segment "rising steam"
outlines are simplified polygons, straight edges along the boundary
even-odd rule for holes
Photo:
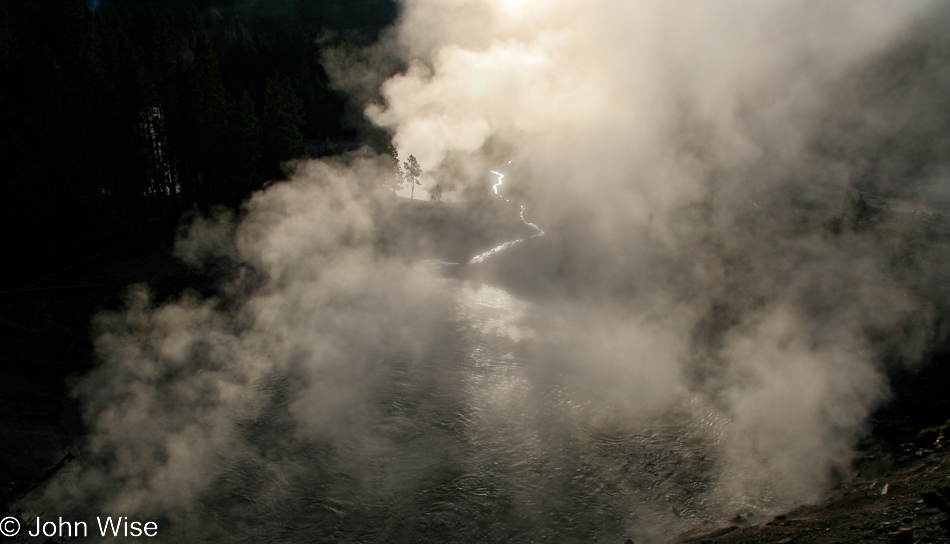
[[[466,281],[444,279],[434,267],[380,254],[374,242],[388,195],[388,157],[307,163],[289,180],[253,196],[239,223],[226,216],[197,222],[177,250],[189,263],[227,257],[235,275],[219,297],[152,301],[144,287],[131,290],[126,311],[98,316],[96,346],[103,364],[76,388],[90,430],[83,470],[55,481],[36,502],[50,512],[69,507],[160,516],[180,536],[235,542],[265,537],[356,540],[363,529],[366,541],[424,541],[446,519],[484,540],[551,540],[566,526],[580,537],[633,535],[660,542],[678,529],[747,512],[763,514],[817,498],[848,465],[871,412],[888,397],[887,369],[917,364],[934,339],[932,319],[943,295],[899,213],[864,221],[851,205],[858,189],[924,206],[946,181],[946,156],[931,125],[934,112],[946,111],[947,65],[890,75],[908,59],[922,65],[944,40],[947,11],[930,2],[838,1],[405,0],[400,21],[382,46],[408,67],[376,88],[380,68],[334,52],[326,61],[338,85],[363,100],[367,119],[391,132],[397,149],[458,195],[481,191],[491,198],[492,168],[509,160],[504,187],[546,234],[472,262],[473,273],[497,287],[472,288]],[[488,519],[484,528],[430,509],[447,502]],[[638,465],[635,470],[599,461],[611,455]],[[635,459],[664,458],[652,469]],[[902,138],[914,138],[917,147],[890,144]],[[626,436],[625,442],[597,442],[607,436]]]

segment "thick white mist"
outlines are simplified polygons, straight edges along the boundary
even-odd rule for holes
[[[934,6],[928,2],[700,2],[406,0],[395,40],[410,68],[381,85],[384,103],[367,106],[367,117],[390,130],[399,149],[416,155],[427,170],[458,172],[472,153],[486,156],[486,169],[500,158],[515,158],[516,169],[505,181],[529,195],[533,217],[553,235],[542,251],[506,257],[499,273],[510,281],[537,284],[552,278],[545,313],[570,324],[538,344],[551,346],[551,364],[615,403],[617,413],[635,419],[659,405],[668,407],[695,393],[706,410],[725,416],[722,501],[768,495],[783,504],[812,500],[829,484],[832,470],[848,467],[852,446],[871,410],[887,397],[887,384],[868,331],[887,331],[914,317],[919,302],[890,276],[887,252],[866,239],[834,240],[800,232],[770,209],[796,198],[829,205],[846,193],[858,176],[853,158],[814,151],[823,120],[834,116],[836,86],[906,36],[909,25]],[[900,337],[912,360],[920,339]],[[848,145],[865,137],[854,132],[840,137]],[[582,293],[581,299],[560,300],[563,292]],[[477,171],[469,183],[484,184],[487,177]],[[700,338],[710,328],[715,338]]]
[[[931,340],[922,259],[896,271],[897,255],[907,255],[900,229],[830,231],[825,224],[878,148],[866,131],[833,131],[839,115],[880,135],[901,135],[914,121],[884,106],[863,110],[842,100],[842,91],[934,8],[930,2],[869,0],[817,1],[404,0],[398,24],[381,47],[408,69],[380,82],[385,67],[354,63],[340,51],[326,57],[337,85],[364,99],[367,119],[390,132],[401,157],[416,156],[429,179],[461,195],[484,194],[504,175],[503,193],[516,216],[521,204],[545,234],[512,246],[465,270],[480,281],[446,280],[431,266],[381,252],[376,244],[391,206],[389,156],[303,163],[293,177],[253,196],[238,222],[228,214],[197,222],[175,251],[189,263],[228,258],[233,278],[218,297],[151,302],[144,287],[131,290],[127,309],[98,317],[96,348],[102,365],[76,387],[89,429],[88,464],[53,483],[33,505],[155,515],[195,540],[319,534],[362,518],[387,528],[370,536],[391,542],[435,529],[445,503],[430,482],[447,479],[456,491],[475,480],[468,498],[486,513],[497,507],[523,524],[513,529],[488,516],[484,538],[556,540],[559,517],[572,518],[570,494],[581,487],[619,513],[578,533],[661,541],[693,524],[766,513],[818,498],[849,464],[870,413],[889,396],[884,363],[915,364]],[[634,443],[616,457],[654,454],[669,464],[634,470],[618,465],[597,473],[597,460]],[[681,480],[693,486],[683,519],[673,513]],[[392,513],[416,504],[425,512],[407,521]]]

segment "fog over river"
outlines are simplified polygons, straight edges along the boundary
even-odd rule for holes
[[[326,296],[350,298],[347,308],[367,304],[359,315],[308,316],[308,307],[325,307],[326,300],[300,300],[297,331],[281,323],[285,335],[306,337],[308,347],[291,343],[260,361],[262,344],[280,345],[277,329],[242,330],[240,341],[230,336],[237,322],[207,327],[211,304],[194,301],[113,316],[101,345],[125,369],[102,370],[82,387],[90,403],[103,398],[97,422],[114,422],[84,455],[82,468],[64,471],[51,486],[52,503],[33,513],[66,511],[65,519],[92,519],[100,512],[139,513],[134,519],[158,519],[160,541],[271,542],[549,542],[639,539],[662,541],[686,527],[735,515],[759,513],[777,505],[771,490],[749,498],[723,493],[720,441],[729,422],[683,391],[649,391],[653,381],[671,376],[636,376],[637,370],[624,370],[630,382],[616,389],[603,381],[611,375],[591,376],[577,353],[558,355],[562,341],[574,344],[571,315],[541,318],[537,307],[494,287],[434,275],[440,264],[422,263],[408,273],[418,281],[418,306],[398,316],[404,323],[367,319],[380,299],[336,285]],[[645,395],[652,410],[628,413]],[[375,330],[370,340],[350,328]],[[649,345],[654,340],[642,337],[629,342]],[[154,357],[152,366],[132,368]],[[390,336],[376,327],[394,327]]]
[[[131,287],[124,310],[100,313],[93,324],[99,366],[74,387],[86,427],[79,460],[19,504],[27,513],[76,519],[123,515],[159,522],[161,542],[664,542],[689,527],[741,517],[754,520],[820,497],[848,469],[872,412],[889,398],[889,372],[916,368],[946,333],[947,243],[936,214],[948,208],[949,16],[946,2],[871,0],[812,1],[404,0],[398,24],[370,49],[336,49],[324,59],[330,76],[375,125],[390,132],[401,158],[418,158],[425,188],[440,183],[447,199],[494,198],[524,220],[528,234],[499,252],[475,246],[470,263],[454,270],[378,242],[396,198],[389,190],[391,158],[366,151],[345,158],[301,163],[291,179],[256,193],[241,212],[198,219],[179,239],[175,253],[195,267],[212,263],[230,272],[219,294],[152,301],[146,286]],[[889,200],[930,214],[903,213],[884,206]]]

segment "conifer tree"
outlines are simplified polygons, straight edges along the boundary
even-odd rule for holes
[[[389,146],[389,151],[391,159],[392,176],[387,183],[387,188],[391,190],[395,196],[402,185],[404,179],[404,175],[398,155],[398,150],[391,143]]]
[[[405,173],[405,178],[411,187],[411,194],[410,198],[414,200],[414,186],[421,183],[417,179],[421,173],[421,169],[417,160],[413,155],[410,155],[408,161],[404,163]]]

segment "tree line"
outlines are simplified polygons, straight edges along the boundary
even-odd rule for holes
[[[85,1],[80,0],[57,9],[32,7],[0,10],[0,175],[4,181],[0,210],[8,255],[51,263],[81,256],[82,252],[125,241],[168,238],[184,211],[207,211],[216,204],[235,206],[266,182],[282,176],[281,162],[305,155],[305,138],[321,141],[356,137],[344,122],[345,101],[331,89],[321,64],[322,49],[328,45],[319,28],[289,27],[254,33],[237,18],[212,9],[172,9],[165,7],[90,9]]]

